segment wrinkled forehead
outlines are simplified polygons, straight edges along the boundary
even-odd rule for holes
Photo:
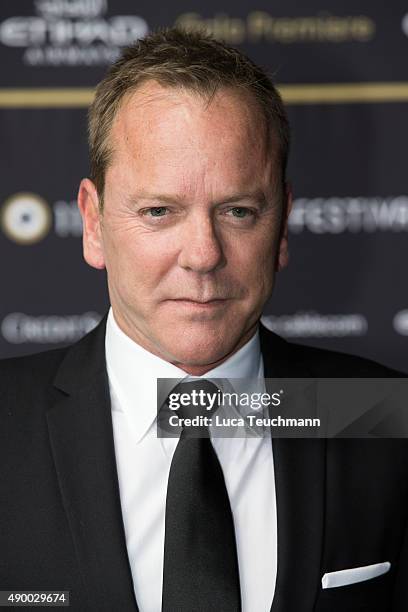
[[[125,95],[116,113],[109,138],[113,156],[123,160],[128,155],[155,155],[166,150],[185,148],[187,155],[189,148],[198,147],[204,155],[209,146],[214,144],[214,138],[218,140],[220,150],[224,151],[225,155],[242,152],[242,156],[255,155],[260,162],[265,162],[267,158],[275,159],[278,147],[277,139],[269,137],[265,116],[255,98],[248,92],[233,88],[223,88],[211,93],[193,91],[185,88],[164,86],[151,79]]]

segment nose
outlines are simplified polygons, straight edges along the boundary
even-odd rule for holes
[[[182,237],[182,242],[181,249],[179,254],[178,263],[182,268],[204,274],[214,271],[224,265],[225,260],[220,237],[217,235],[213,220],[208,216],[203,214],[189,220],[185,225]]]

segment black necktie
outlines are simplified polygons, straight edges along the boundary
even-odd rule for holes
[[[208,434],[208,430],[200,430],[200,437],[190,428],[184,427],[172,460],[168,483],[166,505],[162,612],[241,612],[239,576],[233,518],[222,470]],[[204,389],[206,393],[216,393],[219,388],[205,379],[192,382],[179,384],[174,391],[180,392]],[[192,416],[189,412],[181,408],[177,411],[179,417]]]

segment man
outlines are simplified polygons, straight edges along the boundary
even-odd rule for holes
[[[182,433],[179,440],[157,438],[155,393],[157,377],[191,381],[223,378],[304,377],[389,377],[393,372],[363,359],[287,343],[258,324],[264,305],[272,291],[276,271],[288,264],[287,221],[292,197],[284,176],[289,139],[287,119],[278,93],[264,72],[237,51],[202,35],[171,29],[147,36],[125,52],[98,87],[90,113],[91,179],[82,180],[78,198],[84,229],[84,256],[89,265],[107,271],[111,310],[98,327],[74,346],[2,363],[2,444],[0,589],[5,590],[69,590],[72,611],[153,611],[336,612],[406,610],[405,573],[407,568],[408,450],[405,440],[217,439],[197,442]]]

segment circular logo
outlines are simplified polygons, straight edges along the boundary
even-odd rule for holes
[[[17,193],[6,200],[2,208],[0,221],[2,229],[8,238],[20,244],[27,245],[35,243],[43,239],[47,234],[51,226],[51,211],[46,201],[37,195],[32,193]]]
[[[396,332],[402,335],[408,336],[408,310],[402,310],[397,313],[394,317],[393,322],[394,328]]]
[[[403,17],[402,22],[402,29],[405,35],[408,36],[408,13]]]

